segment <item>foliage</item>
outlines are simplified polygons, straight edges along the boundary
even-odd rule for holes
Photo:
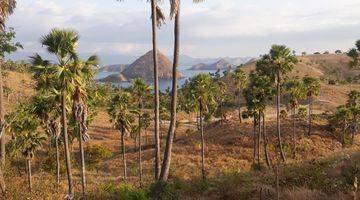
[[[4,29],[0,31],[0,58],[3,59],[5,55],[5,54],[9,54],[16,51],[17,50],[23,48],[21,44],[17,42],[16,43],[12,42],[16,35],[14,29],[12,28],[7,28],[9,29]]]
[[[85,148],[85,153],[86,151],[85,157],[86,165],[90,170],[93,169],[98,169],[101,162],[112,157],[113,155],[112,151],[108,148],[104,146],[98,145],[90,145]]]

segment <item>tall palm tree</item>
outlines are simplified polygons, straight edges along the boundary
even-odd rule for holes
[[[159,177],[161,168],[160,163],[160,138],[159,134],[160,130],[160,126],[159,124],[160,120],[159,115],[160,117],[159,104],[160,106],[159,95],[159,84],[158,67],[158,63],[157,32],[157,28],[161,27],[165,20],[165,16],[162,10],[158,5],[158,3],[162,0],[150,0],[151,4],[151,8],[152,32],[153,61],[154,71],[154,107],[154,128],[155,150],[155,155],[154,166],[155,170],[154,171],[156,181]],[[122,0],[117,0],[120,1],[124,1]]]
[[[151,90],[150,86],[146,84],[145,80],[140,78],[138,78],[133,81],[132,90],[134,94],[136,103],[137,103],[138,107],[138,144],[139,152],[138,150],[139,156],[138,154],[139,170],[139,174],[140,186],[142,186],[142,144],[141,139],[142,141],[142,136],[141,131],[143,127],[141,123],[142,121],[142,111],[144,107],[144,101],[148,96]]]
[[[247,76],[244,71],[239,68],[237,68],[232,74],[233,82],[234,80],[236,90],[235,91],[235,95],[238,101],[238,116],[240,123],[242,122],[241,109],[241,98],[242,90],[246,87],[247,83]]]
[[[299,106],[299,100],[304,99],[306,96],[306,91],[303,82],[297,79],[292,79],[294,80],[289,81],[286,83],[285,84],[285,88],[286,92],[289,96],[289,106],[292,111],[293,131],[292,135],[293,149],[292,154],[294,160],[296,157],[296,137],[295,133],[296,123],[296,111]]]
[[[303,80],[307,94],[308,102],[309,106],[308,121],[308,134],[310,137],[312,128],[312,124],[313,102],[313,97],[318,95],[321,87],[320,80],[314,77],[311,77],[307,76],[303,78]]]
[[[213,82],[212,77],[211,79],[210,75],[205,74],[201,74],[191,78],[191,79],[189,83],[189,88],[190,90],[184,92],[187,92],[191,94],[187,95],[187,97],[191,97],[191,101],[197,102],[197,106],[196,106],[200,114],[199,116],[200,120],[201,145],[201,150],[202,164],[201,162],[202,170],[202,174],[203,180],[206,180],[205,157],[205,142],[204,133],[203,118],[205,117],[204,112],[206,112],[209,110],[207,108],[211,106],[216,104],[215,95],[216,90],[216,86]]]
[[[41,40],[42,45],[46,47],[48,52],[55,55],[57,59],[56,67],[59,83],[59,88],[61,95],[61,109],[62,117],[61,115],[62,130],[64,141],[66,164],[67,173],[68,181],[68,198],[73,198],[74,191],[73,190],[73,186],[71,168],[71,162],[69,146],[67,119],[67,108],[69,96],[74,90],[74,84],[79,78],[73,70],[74,63],[78,58],[76,51],[77,44],[79,39],[78,33],[73,30],[65,29],[55,29],[50,30],[50,33],[42,37]]]
[[[131,94],[126,92],[121,92],[123,93],[117,94],[112,98],[109,108],[108,106],[108,112],[111,118],[112,124],[113,122],[115,126],[121,133],[121,143],[123,162],[123,173],[125,184],[127,180],[126,156],[125,141],[125,134],[130,131],[132,123],[133,123],[133,114],[137,112],[135,112],[131,109],[131,105],[132,101]]]
[[[0,128],[1,126],[0,135],[0,159],[1,157],[0,163],[2,167],[5,165],[5,157],[6,153],[5,146],[6,141],[5,138],[5,134],[1,133],[3,132],[2,128],[4,125],[4,118],[3,97],[3,80],[1,67],[3,60],[4,56],[3,54],[5,53],[9,53],[17,50],[16,49],[8,48],[10,47],[9,42],[13,37],[10,37],[10,40],[9,39],[9,37],[2,37],[3,42],[1,40],[2,45],[1,54],[0,77]],[[6,35],[5,23],[8,18],[14,11],[16,7],[16,0],[4,0],[0,1],[0,29],[2,36]]]
[[[73,64],[72,67],[74,73],[77,74],[78,79],[73,96],[73,104],[72,108],[73,118],[76,124],[76,131],[78,134],[79,147],[80,151],[81,165],[81,175],[82,189],[83,197],[85,194],[86,181],[85,174],[85,165],[84,150],[84,146],[83,142],[87,142],[91,137],[87,134],[89,118],[88,117],[88,110],[87,101],[86,86],[92,84],[93,76],[94,76],[93,69],[96,65],[97,66],[99,61],[97,56],[94,55],[89,57],[87,61],[76,60]]]
[[[284,78],[288,73],[292,71],[294,67],[297,62],[297,58],[296,57],[289,48],[283,45],[273,45],[270,50],[269,55],[264,55],[257,66],[257,70],[260,74],[264,75],[269,76],[276,86],[277,96],[276,100],[277,120],[277,132],[278,142],[280,153],[281,158],[284,163],[285,161],[285,155],[283,151],[282,144],[281,132],[280,117],[281,95],[282,94],[281,90],[283,82],[284,82]]]
[[[170,16],[172,19],[175,18],[174,25],[174,51],[173,58],[172,81],[172,94],[171,98],[170,119],[170,123],[167,136],[166,144],[161,171],[159,179],[162,182],[166,182],[168,178],[171,161],[171,155],[174,137],[175,133],[177,113],[176,114],[177,104],[177,69],[179,65],[180,51],[180,10],[181,0],[170,0]],[[199,3],[205,0],[193,0],[194,3]]]

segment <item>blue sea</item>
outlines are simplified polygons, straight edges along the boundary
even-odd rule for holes
[[[184,66],[178,68],[181,73],[182,73],[184,77],[183,78],[178,80],[178,84],[180,88],[183,84],[184,84],[186,80],[193,76],[199,74],[203,74],[214,73],[217,71],[215,70],[188,70],[192,67],[190,66]],[[172,83],[171,79],[161,79],[163,80],[159,80],[159,87],[160,91],[164,91],[168,88],[171,88]],[[112,74],[116,74],[118,73],[110,72],[101,72],[96,75],[96,79],[100,79],[108,76]],[[119,87],[125,88],[130,86],[132,84],[129,82],[124,82],[120,83],[115,83],[112,85]],[[150,81],[150,82],[147,83],[151,85],[154,83]]]

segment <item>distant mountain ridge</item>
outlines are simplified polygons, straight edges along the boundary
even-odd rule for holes
[[[224,70],[229,68],[233,68],[235,65],[232,64],[225,59],[221,59],[216,62],[211,64],[200,63],[200,64],[193,65],[189,70]]]

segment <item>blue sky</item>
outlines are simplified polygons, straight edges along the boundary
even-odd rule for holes
[[[285,44],[298,52],[305,51],[309,52],[341,49],[346,50],[351,47],[356,39],[360,39],[360,0],[354,0],[260,0],[208,0],[204,3],[198,4],[192,4],[190,0],[182,0],[182,42],[181,53],[196,57],[243,56],[257,56],[267,52],[272,44]],[[40,36],[45,34],[53,27],[73,28],[79,31],[81,38],[79,45],[79,51],[83,53],[97,53],[103,55],[140,55],[146,52],[151,48],[150,5],[146,0],[126,0],[120,3],[113,0],[18,0],[18,7],[14,15],[9,20],[8,25],[14,27],[17,32],[18,40],[24,44],[25,48],[21,53],[28,54],[35,52],[45,52],[39,43]],[[168,19],[165,26],[161,30],[159,34],[159,42],[160,50],[169,55],[172,51],[172,22]],[[165,0],[162,6],[168,16],[169,11],[168,1]]]

